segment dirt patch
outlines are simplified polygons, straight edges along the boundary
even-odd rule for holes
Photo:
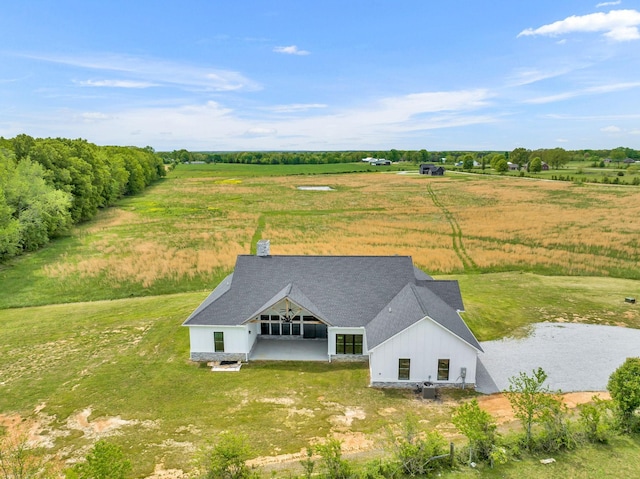
[[[362,420],[366,418],[366,415],[363,409],[358,407],[346,407],[343,415],[333,416],[329,419],[334,426],[343,427],[350,427],[352,424],[354,419],[358,419]]]
[[[298,415],[310,417],[314,417],[315,415],[314,411],[310,409],[306,408],[302,408],[300,409],[296,408],[292,408],[288,410],[288,418],[290,418],[296,415]]]
[[[397,409],[396,409],[392,407],[389,408],[385,408],[378,410],[378,414],[379,414],[384,417],[386,417],[392,415],[397,412]]]
[[[154,471],[151,475],[146,477],[145,479],[181,479],[189,477],[185,472],[180,469],[165,469],[164,463],[160,463],[155,465]]]
[[[374,446],[374,440],[361,432],[345,432],[347,433],[333,432],[333,437],[342,442],[342,449],[343,453],[351,453],[365,451],[372,449]]]
[[[124,420],[119,416],[108,418],[103,418],[89,422],[89,417],[92,413],[92,409],[89,407],[76,414],[68,418],[67,423],[67,428],[70,429],[82,431],[85,436],[89,438],[95,438],[108,436],[116,434],[121,427],[138,424],[138,421],[132,421]]]
[[[291,406],[295,404],[295,400],[291,398],[286,397],[283,397],[279,398],[264,398],[258,399],[258,402],[264,403],[275,404],[280,405]]]
[[[361,432],[334,432],[331,436],[341,442],[341,449],[344,454],[350,454],[359,452],[368,451],[374,448],[375,441]],[[247,461],[247,464],[252,467],[261,467],[269,465],[282,464],[289,463],[302,460],[307,458],[307,448],[302,448],[299,452],[269,456],[262,456]],[[310,442],[312,446],[325,443],[327,438],[313,438]],[[315,461],[320,457],[313,455]]]
[[[500,393],[490,395],[478,398],[478,403],[482,409],[490,413],[496,420],[497,424],[502,424],[515,420],[514,415],[510,404],[505,395]],[[568,408],[572,409],[581,404],[591,402],[594,395],[603,400],[611,399],[608,392],[574,392],[561,395]]]

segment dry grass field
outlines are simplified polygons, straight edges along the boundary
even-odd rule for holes
[[[229,178],[224,176],[192,177],[169,177],[141,196],[126,199],[119,206],[102,212],[98,219],[75,230],[72,237],[52,247],[53,257],[33,272],[43,284],[56,283],[57,296],[65,301],[65,293],[88,287],[122,289],[122,294],[110,290],[109,295],[126,296],[131,288],[136,295],[208,288],[232,269],[237,254],[249,254],[259,238],[271,239],[272,254],[411,255],[419,266],[431,274],[453,274],[518,270],[555,275],[584,275],[640,279],[640,188],[597,185],[578,186],[570,183],[494,177],[452,176],[438,179],[397,173]],[[334,191],[301,191],[297,186],[330,186]]]

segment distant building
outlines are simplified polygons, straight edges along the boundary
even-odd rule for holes
[[[386,166],[391,165],[391,161],[386,159],[377,159],[375,160],[370,162],[370,165],[377,166]]]
[[[389,165],[391,164],[391,161],[383,158],[379,158],[367,157],[368,158],[364,158],[360,161],[365,162],[367,162],[372,165],[374,166]]]
[[[420,164],[420,174],[423,174],[433,176],[444,176],[445,168],[441,166],[437,166],[431,163],[426,164]]]

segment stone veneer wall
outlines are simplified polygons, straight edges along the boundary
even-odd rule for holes
[[[412,389],[421,388],[424,382],[399,381],[397,382],[372,382],[370,387],[383,388],[393,388]],[[461,389],[462,386],[461,383],[436,383],[433,385],[437,388],[445,387],[448,388],[456,388]],[[465,383],[465,389],[475,390],[475,383]]]
[[[330,355],[330,362],[368,362],[368,355],[344,354],[340,354],[336,355]]]
[[[190,360],[197,362],[222,361],[245,361],[247,356],[243,353],[200,352],[192,352],[190,356]]]

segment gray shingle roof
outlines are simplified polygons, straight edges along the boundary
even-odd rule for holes
[[[456,311],[464,309],[457,281],[436,281],[414,266],[410,256],[267,256],[239,255],[232,275],[228,276],[185,321],[184,325],[240,325],[255,317],[270,306],[286,298],[332,326],[353,327],[366,327],[369,349],[379,344],[427,315],[476,348],[481,348]],[[390,306],[393,313],[387,313]]]

